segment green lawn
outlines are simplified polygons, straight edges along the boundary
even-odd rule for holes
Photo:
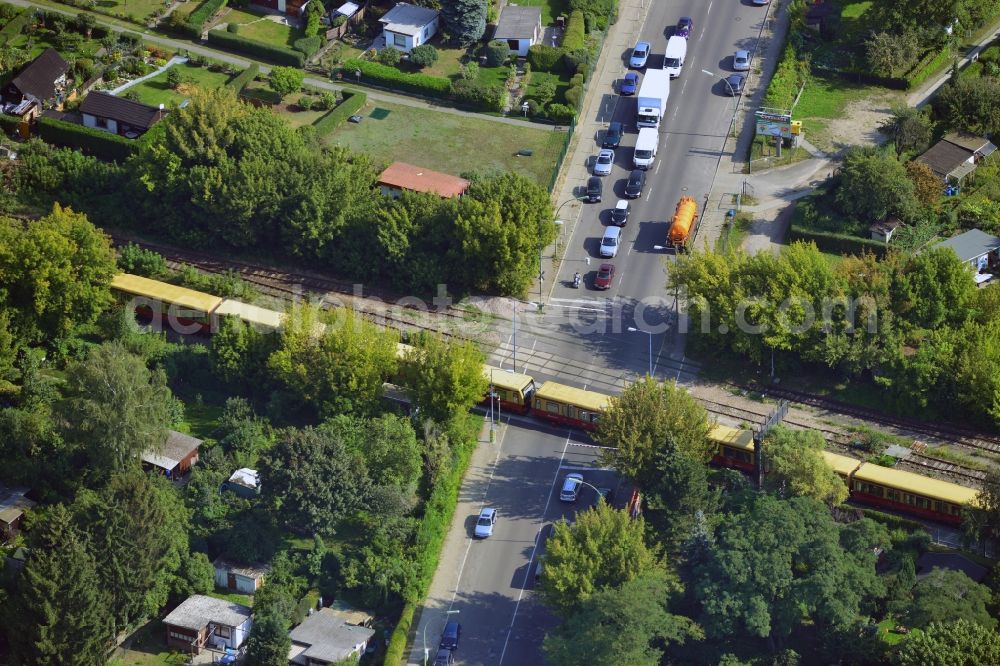
[[[183,2],[172,11],[171,16],[186,17],[194,11],[201,3],[197,0],[188,0]]]
[[[556,87],[556,93],[552,102],[557,103],[565,103],[565,93],[569,88],[570,79],[569,75],[561,75],[552,73],[531,71],[527,92],[525,97],[537,99],[536,94],[539,86],[546,81],[551,81],[555,83]]]
[[[555,23],[555,17],[561,15],[569,16],[568,0],[519,0],[515,3],[520,6],[537,6],[542,8],[541,22],[544,27]]]
[[[97,0],[95,7],[100,11],[123,17],[133,16],[138,20],[142,22],[153,12],[166,7],[170,2],[163,0]]]
[[[115,657],[109,662],[109,666],[182,666],[187,663],[187,657],[181,653],[168,649],[165,642],[165,628],[160,620],[153,620],[140,628],[124,642],[130,649],[116,651]]]
[[[192,93],[196,89],[211,90],[222,86],[232,77],[224,72],[212,72],[206,67],[196,67],[186,63],[174,65],[157,76],[130,87],[127,91],[137,91],[140,102],[154,106],[162,104],[168,107],[175,106],[184,100],[190,98]],[[171,69],[180,71],[183,83],[176,90],[169,87],[167,83],[168,74]]]
[[[184,404],[184,420],[176,426],[177,430],[193,436],[203,440],[210,439],[218,427],[218,423],[223,411],[221,406],[216,404],[198,403],[193,400],[186,400]]]
[[[223,600],[251,607],[253,606],[253,596],[251,595],[237,593],[225,592],[217,590],[214,590],[209,592],[207,596],[209,596]]]
[[[380,102],[368,104],[360,113],[364,120],[361,124],[345,123],[325,139],[371,155],[377,160],[387,162],[402,160],[454,175],[470,171],[491,172],[508,170],[523,174],[543,186],[548,186],[565,137],[561,132],[517,126],[477,117],[452,114],[393,104]],[[517,150],[528,149],[535,151],[532,157],[516,157]],[[372,112],[377,108],[388,112],[383,119],[375,119]],[[475,137],[475,147],[470,146],[468,137]]]
[[[303,30],[280,24],[262,15],[235,9],[230,11],[223,18],[224,23],[237,23],[241,26],[238,33],[241,36],[279,46],[291,47],[296,40],[304,36]]]

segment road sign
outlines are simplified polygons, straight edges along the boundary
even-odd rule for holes
[[[755,111],[756,129],[756,134],[761,135],[774,137],[778,136],[789,139],[792,137],[792,126],[791,113],[778,110],[768,109]]]

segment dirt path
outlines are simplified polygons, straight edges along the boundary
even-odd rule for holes
[[[879,125],[891,115],[891,109],[894,104],[906,103],[902,93],[888,92],[849,102],[840,117],[828,120],[824,128],[809,134],[809,140],[823,151],[832,154],[837,154],[854,145],[882,145],[887,138],[878,131]]]

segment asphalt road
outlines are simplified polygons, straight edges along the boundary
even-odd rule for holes
[[[601,487],[615,487],[617,480],[615,472],[598,468],[597,451],[583,433],[545,426],[531,419],[518,417],[503,427],[497,443],[480,445],[491,448],[482,465],[474,464],[464,482],[455,523],[418,628],[410,663],[422,663],[425,627],[431,662],[449,611],[460,611],[454,616],[462,623],[462,637],[456,656],[460,665],[501,664],[516,666],[544,663],[540,651],[545,632],[556,624],[555,618],[535,599],[533,568],[543,546],[536,550],[539,535],[551,531],[547,526],[563,517],[571,521],[576,510],[585,508],[596,494],[592,488],[584,487],[576,504],[560,503],[558,493],[566,473],[582,472],[585,482]],[[493,536],[479,541],[472,537],[476,517],[484,505],[499,510]]]
[[[678,200],[685,195],[695,198],[701,209],[712,186],[735,107],[734,99],[726,95],[722,78],[732,72],[732,53],[737,49],[753,50],[768,8],[752,6],[748,0],[715,0],[705,3],[688,0],[657,0],[650,8],[640,36],[653,45],[648,67],[661,67],[667,39],[680,15],[692,16],[695,24],[682,75],[672,81],[665,122],[661,122],[658,155],[640,199],[632,201],[632,211],[615,264],[617,270],[612,288],[602,293],[591,289],[599,264],[599,241],[632,166],[632,151],[637,135],[634,97],[620,97],[607,81],[593,81],[606,88],[599,108],[604,122],[620,121],[627,129],[611,175],[606,176],[602,204],[584,204],[572,236],[567,239],[564,261],[550,294],[542,294],[546,309],[541,319],[524,313],[518,338],[518,369],[542,376],[549,374],[569,383],[602,390],[618,389],[653,366],[656,378],[690,378],[691,366],[684,362],[682,349],[674,341],[675,299],[665,286],[668,266],[674,259],[672,252],[653,248],[665,244],[668,226]],[[545,358],[535,359],[533,350],[542,350],[561,363],[575,366],[577,371],[561,374],[557,362],[549,373]],[[512,368],[512,338],[495,353],[492,362]],[[583,275],[583,287],[574,290],[571,279],[577,270]],[[621,53],[620,78],[627,70],[629,51]],[[593,136],[593,156],[597,154],[602,136]]]

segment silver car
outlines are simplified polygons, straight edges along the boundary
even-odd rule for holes
[[[566,475],[560,493],[559,500],[565,502],[575,502],[579,494],[580,488],[583,482],[583,476],[578,473],[571,473]],[[612,228],[618,229],[616,226]]]
[[[599,153],[594,163],[593,174],[599,176],[603,176],[610,175],[614,162],[615,154],[613,150],[609,149],[602,149]]]
[[[480,538],[487,538],[491,536],[497,519],[497,513],[496,509],[490,508],[483,508],[478,517],[474,532],[475,537]]]
[[[750,56],[748,50],[738,50],[734,53],[733,60],[733,71],[749,71],[750,67]]]

